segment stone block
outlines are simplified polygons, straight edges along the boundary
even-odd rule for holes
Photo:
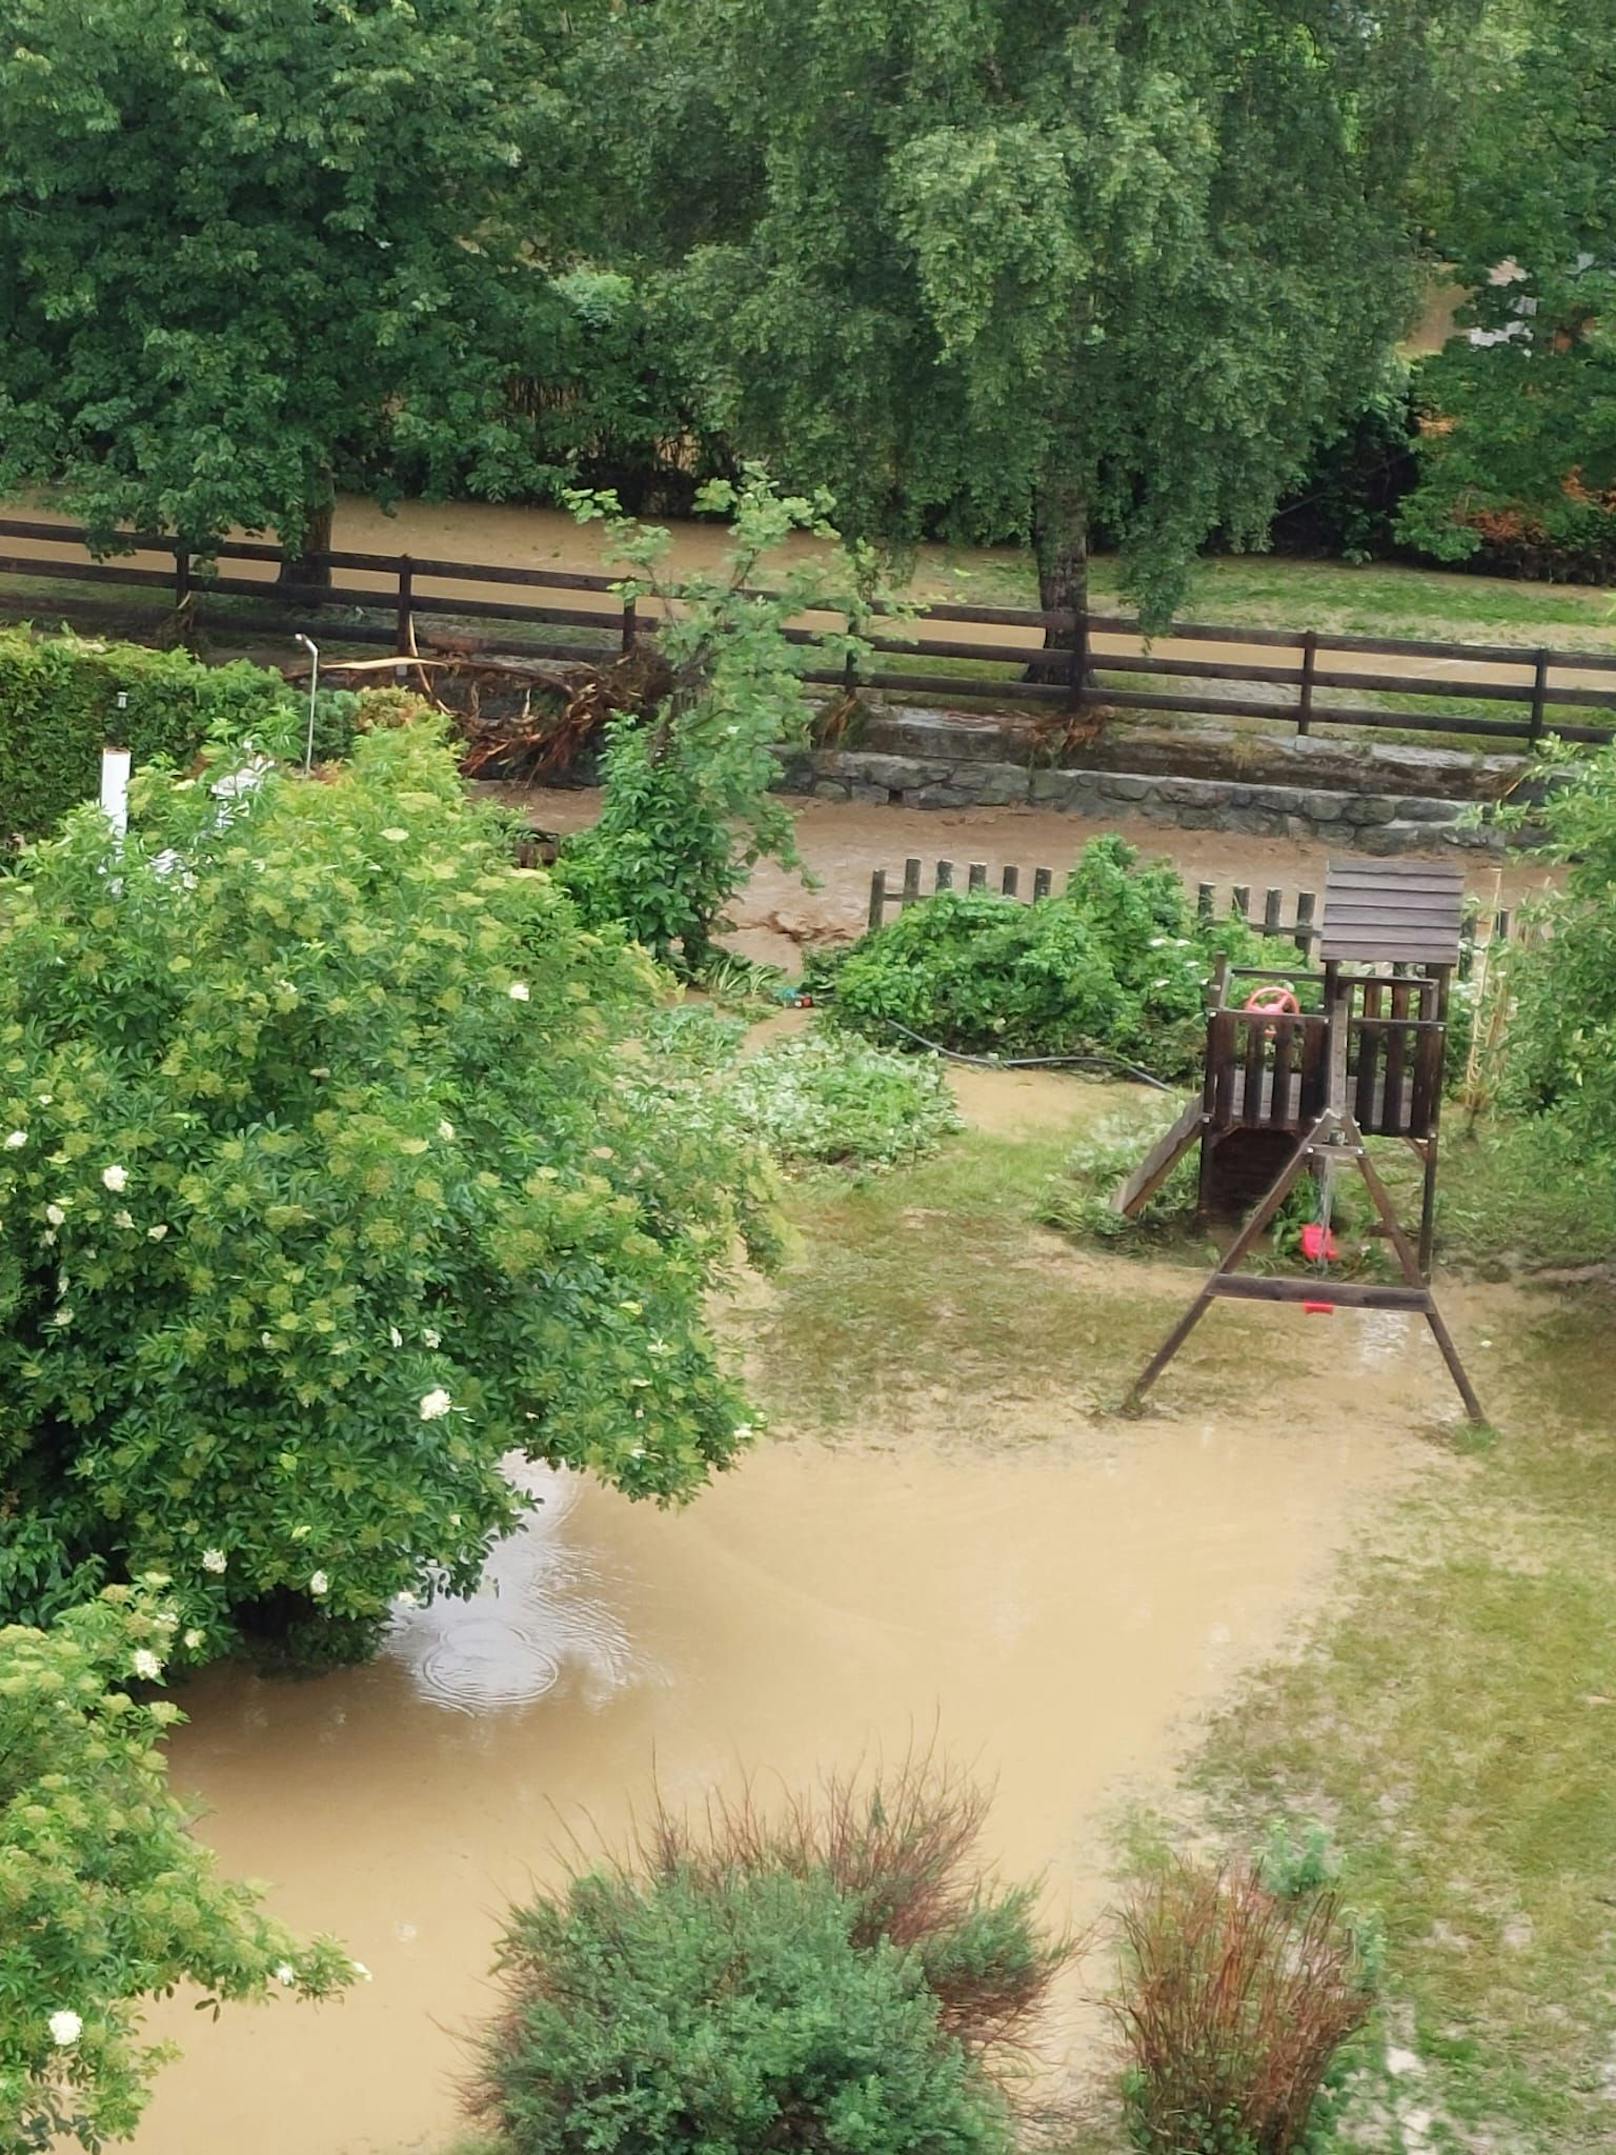
[[[1103,794],[1118,800],[1141,801],[1153,796],[1156,791],[1155,782],[1146,777],[1118,774],[1102,774],[1098,781],[1098,790]]]
[[[978,767],[967,767],[954,773],[954,783],[965,781],[973,784],[973,798],[982,806],[1005,806],[1025,804],[1029,797],[1029,773],[1021,766],[1003,763],[985,763]]]
[[[1087,772],[1052,769],[1031,771],[1028,792],[1028,797],[1033,805],[1055,808],[1068,808],[1075,804],[1080,793],[1093,793],[1095,786],[1095,775]]]

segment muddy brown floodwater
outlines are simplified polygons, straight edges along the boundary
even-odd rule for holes
[[[929,1740],[997,1783],[990,1852],[1015,1872],[1045,1872],[1052,1914],[1083,1920],[1101,1901],[1116,1810],[1131,1795],[1164,1791],[1196,1721],[1246,1666],[1292,1639],[1367,1505],[1432,1458],[1410,1428],[1450,1409],[1436,1355],[1396,1316],[1372,1319],[1336,1343],[1351,1370],[1352,1414],[1317,1413],[1331,1341],[1301,1324],[1281,1349],[1306,1379],[1296,1396],[1269,1371],[1219,1415],[1099,1422],[1052,1393],[1035,1417],[1050,1439],[1004,1449],[928,1435],[923,1398],[896,1439],[828,1445],[777,1437],[677,1515],[638,1507],[588,1480],[522,1467],[539,1506],[495,1555],[476,1598],[402,1613],[374,1665],[305,1682],[267,1681],[221,1666],[187,1687],[172,1772],[228,1871],[269,1881],[274,1909],[298,1926],[337,1932],[375,1977],[337,2007],[232,2008],[215,2024],[176,2001],[156,2018],[186,2054],[161,2077],[137,2155],[436,2155],[453,2136],[464,2036],[495,2003],[487,1975],[503,1908],[533,1880],[558,1876],[568,1838],[618,1840],[656,1789],[680,1805],[753,1774],[790,1783]],[[972,1121],[1027,1126],[1073,1111],[1073,1088],[1047,1075],[966,1073],[959,1090]],[[1138,1292],[1175,1315],[1190,1275],[1138,1266]]]
[[[871,872],[883,867],[895,889],[907,856],[922,859],[924,888],[930,889],[936,861],[949,858],[962,885],[970,862],[985,863],[993,886],[1006,864],[1021,868],[1026,889],[1034,866],[1051,867],[1057,890],[1086,843],[1102,831],[1115,831],[1147,857],[1169,859],[1188,884],[1250,885],[1259,909],[1266,888],[1279,888],[1290,919],[1297,890],[1322,891],[1324,868],[1333,848],[1324,843],[1172,828],[1123,815],[1101,821],[1033,808],[934,810],[790,797],[799,852],[821,887],[807,890],[799,877],[767,861],[758,864],[732,909],[738,931],[726,940],[749,957],[793,968],[805,945],[848,940],[861,932],[867,920]],[[1477,854],[1462,854],[1467,883],[1484,907],[1513,906],[1551,881],[1553,870],[1520,854],[1499,863]],[[598,817],[601,795],[590,788],[506,788],[499,791],[541,828],[565,833],[590,824]]]

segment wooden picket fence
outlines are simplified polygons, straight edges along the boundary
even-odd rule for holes
[[[1223,887],[1204,882],[1196,885],[1196,914],[1202,922],[1238,917],[1268,937],[1290,940],[1308,958],[1320,933],[1318,892],[1299,889],[1289,901],[1283,888],[1269,887],[1262,892],[1260,910],[1253,907],[1253,886],[1235,884]],[[929,896],[959,888],[956,864],[948,859],[936,860],[929,893],[923,886],[923,862],[910,856],[896,885],[884,868],[872,872],[867,919],[871,932],[884,924],[889,907],[902,911]],[[966,864],[964,888],[1034,903],[1054,895],[1053,869],[1040,865],[1026,871],[1018,865],[1004,865],[993,880],[987,862]],[[1510,908],[1496,908],[1485,924],[1478,910],[1467,911],[1462,935],[1459,978],[1470,975],[1478,948],[1510,941],[1516,927]]]

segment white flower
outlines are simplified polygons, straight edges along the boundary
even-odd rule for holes
[[[425,1328],[422,1334],[423,1342],[428,1349],[435,1350],[439,1347],[442,1335],[434,1328]]]
[[[395,1598],[397,1605],[403,1608],[415,1608],[418,1604],[418,1596],[411,1590],[406,1589],[400,1591]]]
[[[114,1216],[114,1225],[122,1229],[128,1230],[133,1229],[136,1224],[131,1214],[125,1209],[120,1209]]]
[[[80,2015],[69,2009],[61,2009],[49,2015],[48,2026],[54,2043],[59,2047],[69,2047],[77,2041],[82,2031],[83,2024]]]
[[[200,1649],[204,1642],[205,1634],[201,1628],[192,1627],[187,1629],[183,1635],[183,1644],[188,1651],[194,1652]]]
[[[228,1558],[221,1548],[209,1548],[204,1550],[201,1560],[202,1568],[209,1573],[221,1574],[226,1570]]]
[[[400,827],[389,827],[381,832],[382,839],[391,843],[401,843],[407,841],[409,836],[408,830]]]
[[[291,1964],[284,1961],[277,1965],[273,1972],[276,1980],[285,1985],[294,1985],[297,1979],[295,1970]]]
[[[403,1344],[402,1334],[396,1326],[389,1326],[389,1338],[391,1346],[396,1349],[401,1348]]]
[[[439,1136],[446,1142],[452,1142],[456,1134],[454,1125],[446,1118],[440,1120],[437,1127]]]
[[[135,1676],[148,1681],[158,1681],[162,1673],[162,1664],[158,1656],[148,1648],[137,1648],[132,1656],[132,1668]]]
[[[368,1982],[373,1980],[371,1972],[362,1962],[355,1960],[351,1964],[353,1974],[361,1981]]]
[[[63,1208],[59,1204],[52,1202],[46,1206],[45,1216],[50,1225],[58,1228],[65,1224],[66,1214]]]
[[[27,1132],[22,1129],[15,1129],[9,1133],[4,1142],[5,1149],[19,1149],[27,1144]]]
[[[43,1106],[51,1104],[53,1096],[50,1092],[42,1092],[35,1096],[38,1103]]]
[[[311,1576],[309,1582],[309,1590],[316,1598],[325,1596],[329,1590],[329,1579],[326,1572],[322,1570],[316,1570]]]
[[[749,1423],[743,1423],[736,1426],[733,1432],[733,1440],[740,1443],[749,1442],[754,1434],[754,1426]]]
[[[101,1179],[104,1186],[115,1194],[123,1192],[126,1187],[128,1179],[127,1171],[123,1166],[115,1164],[109,1166],[102,1171]]]
[[[452,1528],[458,1529],[461,1526],[462,1520],[460,1512],[452,1512],[449,1516],[449,1523]]]
[[[292,1529],[290,1538],[297,1541],[301,1541],[307,1538],[312,1530],[308,1524],[299,1524]]]
[[[275,1345],[275,1337],[268,1329],[261,1331],[260,1338],[261,1347],[272,1350]]]
[[[165,1238],[169,1230],[167,1224],[159,1223],[147,1229],[147,1238],[155,1242],[159,1242]]]
[[[59,1328],[67,1328],[73,1321],[74,1313],[72,1309],[64,1306],[57,1309],[50,1321]]]
[[[530,998],[530,990],[528,984],[519,980],[510,982],[506,993],[512,1001],[527,1002]]]
[[[442,1388],[435,1388],[421,1398],[419,1405],[419,1414],[422,1421],[431,1421],[443,1417],[451,1411],[452,1401],[450,1393]]]

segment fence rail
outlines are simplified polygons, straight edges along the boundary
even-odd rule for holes
[[[1401,730],[1473,741],[1531,745],[1551,731],[1579,743],[1616,738],[1616,654],[1180,622],[1147,643],[1131,618],[1100,613],[937,603],[871,640],[875,666],[804,670],[806,680],[963,702],[1022,703],[1080,711],[1117,709],[1268,721],[1307,735],[1315,726]],[[330,584],[289,583],[279,547],[258,541],[223,541],[201,558],[176,536],[142,533],[119,534],[120,559],[98,558],[83,527],[34,518],[0,517],[0,576],[173,593],[174,605],[204,615],[210,598],[255,599],[277,607],[290,626],[312,629],[323,621],[332,640],[380,645],[407,656],[433,622],[489,620],[599,632],[599,642],[527,643],[525,649],[550,657],[603,658],[656,631],[656,601],[623,599],[617,579],[604,574],[337,549],[305,558],[330,574]],[[1418,710],[1330,699],[1336,696],[1419,698]],[[1444,671],[1394,671],[1372,663],[1407,658]],[[812,645],[818,632],[807,620],[787,632],[794,641]],[[272,567],[275,576],[229,574],[232,563]],[[997,633],[958,637],[935,632],[954,624]],[[1266,693],[1200,694],[1201,682]],[[1208,642],[1243,654],[1237,657],[1195,655]],[[340,606],[355,617],[335,622],[328,610]],[[1610,722],[1589,722],[1586,712],[1610,713]],[[1283,663],[1245,653],[1287,654]]]
[[[1264,889],[1260,911],[1253,908],[1253,886],[1235,884],[1223,888],[1203,882],[1196,886],[1196,915],[1202,923],[1238,917],[1268,937],[1290,940],[1308,958],[1320,933],[1318,892],[1299,889],[1289,901],[1282,887]],[[889,907],[903,910],[933,894],[959,889],[956,863],[944,858],[935,862],[930,893],[923,888],[923,861],[909,856],[896,887],[887,870],[877,868],[871,876],[867,923],[871,932],[883,925]],[[1054,895],[1055,873],[1049,866],[1003,865],[995,881],[986,862],[966,864],[965,889],[1036,902]],[[1515,932],[1515,918],[1509,908],[1498,908],[1484,921],[1478,911],[1467,910],[1461,933],[1460,979],[1468,977],[1478,948],[1509,941]]]

